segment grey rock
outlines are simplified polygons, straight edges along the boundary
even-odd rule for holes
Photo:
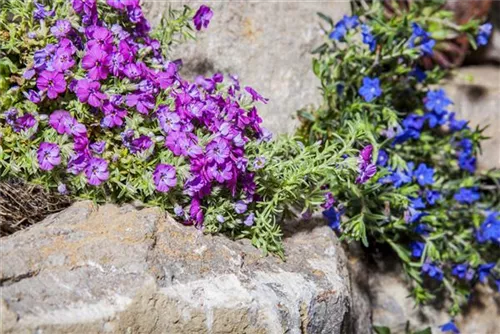
[[[479,157],[478,164],[479,169],[485,170],[493,168],[500,168],[500,67],[491,66],[474,66],[457,69],[455,75],[445,86],[447,92],[453,100],[455,104],[452,110],[457,112],[457,114],[460,118],[470,120],[470,125],[474,127],[478,125],[481,127],[487,127],[484,134],[491,138],[483,142],[482,148],[482,155]]]
[[[359,313],[353,303],[346,256],[337,238],[328,227],[311,223],[287,226],[285,245],[287,252],[287,262],[272,256],[265,257],[247,241],[233,241],[223,236],[208,236],[194,228],[181,225],[154,208],[138,209],[130,205],[121,207],[110,205],[97,207],[88,202],[80,202],[32,227],[1,239],[0,255],[1,328],[3,333],[283,333],[351,333],[356,323],[355,314]],[[355,333],[369,333],[369,326]]]
[[[230,0],[209,3],[215,13],[208,30],[197,34],[198,38],[196,42],[186,43],[174,48],[172,55],[173,59],[182,58],[184,62],[183,73],[189,77],[200,75],[210,75],[217,72],[237,74],[243,86],[251,86],[264,96],[270,99],[267,105],[260,104],[258,108],[266,127],[274,133],[292,132],[297,123],[292,118],[298,110],[309,104],[318,104],[322,101],[318,88],[320,84],[312,72],[312,60],[311,51],[322,43],[324,37],[320,31],[320,20],[316,13],[321,12],[331,16],[336,20],[350,12],[349,1],[242,1]],[[179,8],[186,3],[194,8],[200,5],[197,1],[177,1],[172,3],[158,1],[144,2],[145,12],[153,24],[159,21],[161,14],[170,5],[175,8]]]

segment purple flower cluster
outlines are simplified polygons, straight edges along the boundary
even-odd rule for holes
[[[82,22],[75,24],[71,18],[54,21],[50,31],[56,43],[46,45],[34,54],[33,65],[23,74],[26,80],[25,95],[34,104],[49,103],[56,106],[42,126],[52,128],[62,141],[68,140],[73,144],[69,157],[61,156],[59,145],[43,141],[37,152],[38,164],[42,170],[51,170],[60,165],[65,166],[67,172],[75,175],[84,174],[89,185],[96,186],[103,184],[120,165],[120,156],[115,153],[116,149],[125,150],[139,159],[153,159],[152,153],[167,150],[189,165],[189,173],[182,185],[178,183],[176,167],[158,160],[151,171],[151,181],[158,193],[165,193],[177,187],[190,197],[189,222],[202,225],[204,217],[202,209],[203,198],[210,195],[215,188],[223,188],[234,197],[243,199],[234,206],[237,214],[243,214],[255,198],[256,187],[253,170],[261,169],[265,164],[263,156],[250,163],[245,155],[245,144],[252,140],[269,140],[269,135],[260,126],[262,121],[255,107],[243,107],[239,100],[267,103],[267,99],[250,87],[241,88],[236,77],[232,77],[232,84],[222,92],[217,89],[224,79],[220,73],[208,78],[199,77],[193,84],[179,76],[176,63],[164,59],[158,41],[149,37],[150,26],[143,14],[138,0],[107,0],[106,4],[91,0],[72,0],[72,6]],[[5,118],[16,132],[34,127],[38,121],[29,112],[19,117],[17,109],[7,111]],[[209,7],[202,5],[192,19],[197,30],[207,27],[213,15]],[[106,17],[99,17],[98,5],[111,7],[123,16],[121,24],[106,23]],[[127,117],[139,117],[149,132],[128,126]],[[61,107],[67,104],[66,100],[78,100],[84,111]],[[35,16],[45,19],[52,14],[39,5]],[[242,223],[252,225],[256,216],[249,212]],[[184,208],[178,207],[176,212],[184,216]]]
[[[358,159],[358,170],[359,174],[355,182],[358,184],[364,184],[375,175],[377,169],[376,165],[372,163],[372,157],[373,145],[368,145],[360,151],[360,155]]]

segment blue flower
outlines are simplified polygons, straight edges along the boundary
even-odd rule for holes
[[[492,32],[493,27],[491,23],[485,23],[479,27],[479,31],[476,40],[478,46],[483,46],[488,44],[489,39]]]
[[[392,175],[392,181],[395,188],[398,188],[407,183],[411,182],[413,170],[408,169],[408,170],[397,169]]]
[[[418,198],[411,199],[410,206],[414,209],[418,210],[421,209],[425,209],[426,206],[424,202],[421,197],[416,197]]]
[[[429,185],[427,184],[432,184],[434,181],[433,177],[434,175],[434,169],[426,166],[426,164],[422,163],[421,163],[415,171],[414,176],[419,184],[422,186]]]
[[[436,202],[437,201],[441,199],[441,195],[438,191],[430,190],[426,190],[426,194],[425,192],[427,202],[431,205],[434,205]]]
[[[465,138],[461,140],[459,144],[460,147],[462,152],[468,155],[472,154],[473,148],[473,144],[472,140],[468,139],[469,138]]]
[[[438,327],[440,328],[442,332],[451,332],[455,334],[460,334],[460,332],[459,330],[454,323],[453,319],[452,321],[451,319],[449,322]]]
[[[434,112],[439,115],[443,114],[446,112],[445,108],[454,103],[447,96],[443,88],[438,90],[434,90],[428,91],[426,97],[425,102],[425,106],[429,111]]]
[[[425,224],[421,223],[423,224],[418,224],[414,229],[415,233],[425,236],[428,235],[431,230],[431,228]],[[426,213],[420,213],[419,218],[419,219],[424,216],[429,215]]]
[[[495,267],[496,264],[494,262],[492,263],[487,263],[479,266],[477,270],[479,282],[484,283],[489,275],[490,275],[491,270]]]
[[[389,158],[388,154],[385,150],[381,149],[382,150],[379,150],[377,159],[376,164],[380,166],[386,166]]]
[[[407,116],[402,122],[403,126],[408,129],[409,128],[420,131],[423,128],[425,120],[424,117],[412,113]]]
[[[335,26],[334,30],[329,34],[329,38],[334,40],[341,41],[343,40],[348,30],[356,28],[359,24],[358,16],[351,16],[349,17],[345,15],[342,20],[339,21]]]
[[[424,248],[425,248],[425,243],[421,242],[412,242],[410,243],[411,251],[411,255],[414,257],[419,258],[422,256]]]
[[[448,119],[449,127],[452,132],[455,132],[460,131],[466,128],[468,128],[467,124],[467,120],[456,120],[455,118],[455,114],[456,113],[452,112],[450,114],[449,112]]]
[[[363,43],[368,45],[371,52],[375,51],[376,47],[376,41],[372,33],[371,34],[371,29],[368,25],[364,24],[361,27],[363,42]]]
[[[452,267],[452,275],[453,275],[461,279],[465,278],[468,269],[468,265],[466,264],[459,264]]]
[[[422,268],[422,272],[427,274],[430,277],[438,281],[442,281],[443,279],[443,271],[435,264],[427,261],[423,264]]]
[[[454,195],[454,199],[461,204],[471,204],[475,202],[480,199],[480,195],[476,187],[472,187],[474,188],[460,188],[460,190]]]
[[[335,40],[339,41],[343,40],[347,32],[347,29],[344,20],[340,20],[335,26],[334,30],[329,34],[329,38]]]
[[[426,73],[421,67],[417,66],[410,72],[410,75],[416,78],[417,82],[422,82],[427,78],[427,74]]]
[[[476,237],[479,242],[482,243],[489,241],[498,245],[500,245],[500,220],[498,219],[500,214],[499,212],[492,212],[488,214],[485,220],[481,225]]]
[[[421,51],[423,55],[433,55],[433,48],[435,45],[435,40],[431,39],[429,33],[425,31],[422,27],[415,23],[412,23],[412,27],[413,31],[409,41],[409,45],[412,49],[417,46],[416,41],[421,47]]]
[[[425,118],[428,120],[430,128],[433,128],[437,126],[437,125],[441,126],[441,125],[445,124],[447,117],[447,113],[445,110],[444,113],[440,114],[438,114],[434,112],[430,112],[425,115]]]
[[[366,102],[370,102],[381,95],[382,91],[380,87],[380,81],[378,78],[374,78],[364,77],[363,80],[363,84],[361,88],[359,90],[359,94],[363,97]]]
[[[460,154],[459,157],[458,162],[460,169],[465,170],[472,174],[475,172],[476,168],[476,158],[472,156],[470,156],[466,154]]]
[[[343,20],[347,29],[352,29],[356,28],[359,24],[358,16],[355,15],[351,16],[344,15]]]
[[[327,220],[328,224],[331,228],[335,230],[340,230],[341,216],[343,212],[340,210],[341,211],[336,210],[333,206],[330,209],[323,211],[323,215]]]
[[[435,40],[431,39],[428,39],[421,43],[421,50],[424,56],[425,55],[429,55],[429,56],[433,54],[433,49],[436,43]]]

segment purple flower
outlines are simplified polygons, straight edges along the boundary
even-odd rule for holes
[[[160,112],[160,109],[158,112],[158,117],[160,124],[161,128],[167,133],[171,132],[172,131],[179,131],[181,127],[181,120],[178,114],[176,113],[166,111]]]
[[[141,68],[134,63],[130,63],[125,66],[123,71],[124,73],[128,78],[133,80],[138,78],[141,76],[142,72]]]
[[[69,125],[74,122],[75,122],[74,118],[70,115],[70,113],[64,110],[57,110],[53,112],[52,112],[49,118],[49,125],[56,130],[59,134],[63,134],[65,133],[69,134]]]
[[[176,186],[177,182],[176,175],[176,170],[173,166],[166,164],[158,164],[155,169],[153,173],[153,178],[156,189],[161,192],[168,192],[171,188]]]
[[[142,152],[150,148],[153,144],[153,142],[150,137],[143,135],[141,135],[141,136],[131,141],[130,148],[131,152],[134,153]]]
[[[252,88],[247,86],[246,88],[245,86],[245,90],[252,96],[252,100],[255,101],[260,101],[264,103],[266,105],[269,100],[269,99],[262,96]]]
[[[85,79],[81,79],[83,80],[79,80],[76,86],[76,94],[80,102],[87,103],[94,107],[101,107],[103,100],[107,99],[107,95],[100,91],[100,83],[98,82]]]
[[[231,164],[229,163],[218,164],[214,161],[208,168],[208,176],[213,179],[216,179],[219,183],[223,183],[232,179],[233,177],[233,169]]]
[[[346,26],[345,21],[342,19],[341,21],[337,22],[335,26],[333,31],[329,34],[329,38],[334,40],[341,41],[343,40],[348,30]]]
[[[109,176],[108,166],[108,162],[103,159],[94,157],[89,160],[87,167],[85,169],[85,174],[90,185],[97,186],[107,180]]]
[[[476,239],[477,239],[479,243],[484,243],[485,241],[489,241],[498,245],[500,245],[500,219],[498,219],[499,213],[497,212],[492,212],[488,214],[485,220],[481,225],[479,230],[476,235]]]
[[[434,205],[437,201],[441,199],[441,195],[438,191],[430,190],[426,190],[425,196],[427,201],[430,205]]]
[[[253,166],[255,170],[261,169],[265,166],[266,160],[264,156],[259,156],[258,158],[257,156],[253,163]]]
[[[377,78],[364,77],[362,81],[363,81],[363,85],[359,88],[359,93],[363,98],[366,102],[370,102],[381,95],[382,91],[380,87],[380,80]]]
[[[33,17],[37,20],[42,20],[46,18],[46,17],[53,16],[54,14],[54,10],[49,11],[45,10],[44,6],[43,5],[38,3],[39,2],[34,2],[35,8],[34,12],[33,13]]]
[[[234,208],[236,212],[236,213],[241,214],[247,211],[247,204],[240,200],[235,203]]]
[[[43,71],[39,76],[37,80],[37,87],[41,90],[47,90],[47,95],[49,99],[53,99],[57,98],[59,94],[63,93],[66,89],[66,82],[63,74],[58,72],[52,71]]]
[[[32,128],[36,123],[36,121],[33,115],[29,113],[25,113],[24,115],[18,118],[17,118],[14,129],[25,130]]]
[[[207,158],[211,161],[213,160],[220,164],[222,163],[229,157],[230,153],[230,148],[227,141],[225,139],[221,138],[216,138],[209,143],[206,148],[207,153],[206,151]]]
[[[108,69],[109,59],[108,54],[97,46],[95,46],[88,51],[82,59],[82,68],[88,70],[88,77],[93,80],[97,80],[106,79],[108,75]]]
[[[23,74],[23,78],[27,79],[28,80],[32,79],[36,73],[36,70],[32,68],[31,69],[27,69]]]
[[[180,217],[184,216],[184,210],[180,205],[176,204],[174,207],[174,211],[175,215]]]
[[[436,44],[435,40],[431,39],[429,34],[421,27],[418,24],[414,23],[412,25],[413,32],[410,38],[409,43],[410,48],[416,47],[416,41],[419,45],[423,55],[429,55],[429,56],[433,54],[433,48]]]
[[[320,206],[326,210],[330,209],[335,203],[335,199],[333,195],[330,191],[329,191],[324,194],[324,199],[325,197],[324,203]]]
[[[71,155],[68,164],[67,168],[68,172],[73,173],[71,174],[77,175],[81,173],[84,170],[88,163],[89,157],[87,153],[85,152],[75,152],[75,153]]]
[[[248,227],[253,225],[254,223],[255,215],[254,213],[250,213],[245,219],[243,222],[244,225],[248,226]]]
[[[369,180],[376,174],[377,169],[376,165],[372,164],[369,164],[359,170],[359,174],[355,181],[358,184],[363,184],[367,182]]]
[[[213,13],[209,6],[201,5],[197,12],[196,13],[193,18],[193,21],[197,30],[199,31],[203,28],[207,28],[213,16]]]
[[[106,146],[106,142],[104,141],[100,141],[95,143],[94,143],[90,145],[90,147],[95,153],[100,155],[101,154],[104,152]]]
[[[96,1],[97,0],[73,0],[72,4],[75,11],[75,12],[80,13],[84,12],[87,15],[91,15],[95,9]]]
[[[56,25],[50,28],[51,33],[57,38],[62,38],[67,36],[71,29],[71,25],[69,21],[65,20],[57,20]]]
[[[452,275],[453,275],[461,279],[463,279],[466,277],[468,269],[468,265],[466,264],[459,264],[452,267]]]
[[[200,226],[203,224],[204,218],[203,212],[201,208],[201,202],[199,198],[196,197],[192,199],[190,209],[190,217],[191,221],[195,223],[195,225]]]
[[[101,125],[108,128],[119,127],[123,125],[123,120],[127,114],[127,111],[116,107],[111,104],[110,102],[106,102],[103,107],[103,109],[105,116],[101,121]]]
[[[39,147],[37,151],[37,158],[40,169],[45,170],[52,170],[53,168],[61,163],[61,159],[59,146],[57,144],[46,142],[42,142]]]
[[[36,104],[40,102],[41,100],[40,96],[37,91],[32,90],[28,90],[28,92],[23,92],[24,95],[27,99]]]
[[[103,27],[97,27],[92,29],[90,34],[91,38],[86,45],[89,50],[96,48],[97,50],[101,50],[106,53],[110,52],[113,48],[113,36],[111,32],[107,28]]]
[[[56,53],[53,64],[54,69],[55,69],[60,72],[63,72],[69,69],[74,66],[75,62],[75,61],[72,56],[72,52],[70,49],[66,48],[59,48],[56,52]]]
[[[135,106],[138,112],[142,114],[147,115],[151,109],[152,110],[155,107],[154,98],[152,95],[148,94],[129,94],[126,99],[126,103],[128,107],[133,107]]]
[[[67,186],[65,184],[61,183],[60,183],[57,188],[58,192],[62,195],[67,195],[68,193]]]
[[[377,159],[376,164],[379,166],[385,167],[387,164],[389,158],[388,154],[385,150],[381,149],[382,150],[379,150]]]

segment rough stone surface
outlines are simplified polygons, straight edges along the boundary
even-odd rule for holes
[[[470,120],[470,125],[474,127],[478,125],[481,127],[489,126],[483,133],[491,139],[484,141],[482,147],[483,153],[479,160],[479,168],[484,170],[492,168],[500,168],[500,67],[494,66],[470,66],[456,70],[456,75],[447,83],[445,87],[448,94],[453,99],[455,104],[453,109],[461,118]]]
[[[316,13],[323,12],[337,20],[350,12],[349,1],[288,1],[284,0],[272,1],[247,1],[230,0],[208,2],[215,13],[207,31],[199,33],[197,42],[186,43],[175,48],[173,54],[173,58],[182,58],[184,62],[183,72],[189,77],[201,74],[210,75],[217,72],[237,74],[242,84],[251,86],[264,96],[271,99],[267,105],[259,104],[259,112],[264,120],[264,125],[274,133],[291,132],[297,123],[292,118],[297,110],[309,104],[317,104],[321,102],[321,96],[318,90],[319,82],[312,72],[311,51],[322,43],[324,37],[320,32],[320,20]],[[196,1],[153,1],[143,3],[148,17],[154,23],[158,22],[162,12],[170,5],[176,9],[187,3],[194,8],[200,4]]]
[[[355,325],[354,314],[362,313],[353,306],[346,257],[334,233],[326,226],[301,224],[287,228],[285,243],[288,257],[286,263],[272,256],[265,257],[247,241],[234,242],[222,236],[206,236],[194,228],[181,225],[166,217],[157,209],[150,208],[139,210],[131,206],[118,207],[113,205],[97,207],[88,202],[80,202],[32,227],[1,239],[0,294],[1,333],[270,333],[352,333]],[[369,326],[355,333],[369,333]]]

